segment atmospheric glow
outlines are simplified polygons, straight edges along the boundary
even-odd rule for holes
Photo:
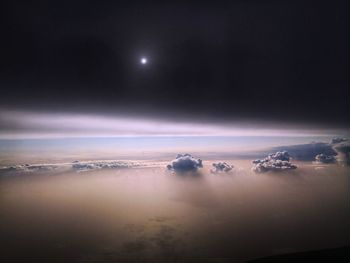
[[[275,136],[279,137],[288,136],[330,136],[339,135],[339,130],[319,129],[310,129],[298,127],[279,127],[266,125],[262,126],[253,122],[248,124],[239,122],[219,123],[215,123],[207,122],[203,123],[186,121],[173,121],[157,118],[138,118],[125,115],[108,116],[102,115],[55,113],[42,113],[23,111],[0,111],[0,139],[37,138],[56,138],[79,137],[114,137],[137,136]]]
[[[147,64],[147,58],[143,57],[142,59],[141,57],[141,64]]]

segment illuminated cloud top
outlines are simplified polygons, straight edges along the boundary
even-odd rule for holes
[[[292,170],[297,168],[297,166],[291,163],[290,160],[290,156],[287,151],[283,151],[281,152],[277,152],[273,154],[268,155],[267,158],[254,160],[253,163],[254,165],[252,169],[253,171],[258,173],[262,173],[270,171],[281,171]]]
[[[197,159],[186,153],[187,154],[178,154],[174,160],[169,164],[167,165],[167,169],[173,171],[177,173],[196,172],[198,169],[203,167],[202,161],[201,159]]]

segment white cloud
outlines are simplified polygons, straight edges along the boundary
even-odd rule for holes
[[[252,169],[253,171],[258,173],[262,173],[270,171],[283,171],[295,169],[298,167],[290,162],[290,157],[287,151],[281,151],[273,154],[268,155],[266,158],[262,159],[258,159],[253,161],[253,165]]]

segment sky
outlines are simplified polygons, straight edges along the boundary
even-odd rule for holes
[[[256,158],[277,150],[291,150],[295,155],[300,155],[300,151],[313,156],[324,151],[324,147],[331,147],[330,143],[333,138],[348,138],[350,133],[349,129],[337,128],[325,126],[305,125],[276,122],[265,122],[261,123],[244,121],[214,122],[195,120],[177,120],[155,117],[138,117],[131,115],[76,114],[59,112],[18,110],[1,110],[0,115],[0,163],[46,162],[54,160],[59,161],[90,159],[150,159],[167,160],[174,157],[177,153],[190,153],[207,158]],[[298,145],[305,148],[295,149],[288,146]],[[314,144],[321,143],[321,148]]]
[[[1,89],[0,102],[2,115],[9,111],[34,112],[42,114],[54,112],[73,115],[96,115],[160,119],[177,122],[218,122],[279,123],[320,125],[329,129],[349,126],[350,115],[348,110],[349,92],[349,5],[347,1],[334,1],[326,4],[301,1],[186,1],[151,3],[136,1],[115,2],[55,0],[35,2],[7,1],[3,2],[1,27],[2,39],[0,46],[0,83]],[[141,63],[142,58],[147,58],[147,63]]]
[[[2,0],[0,6],[0,207],[1,214],[0,238],[6,262],[103,262],[174,262],[245,261],[255,258],[289,252],[341,247],[350,244],[349,227],[350,102],[349,1],[341,0],[326,1],[238,0],[209,1],[205,0],[167,1],[40,0],[36,1]]]

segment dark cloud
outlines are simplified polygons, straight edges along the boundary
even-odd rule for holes
[[[335,137],[337,138],[333,138],[331,141],[331,144],[336,144],[341,143],[349,140],[347,138]]]
[[[175,172],[178,173],[194,172],[198,171],[198,169],[203,167],[202,160],[200,159],[196,159],[189,154],[185,153],[187,154],[178,154],[174,160],[169,164],[167,165],[167,169]]]
[[[327,143],[319,142],[312,142],[314,143],[302,144],[298,145],[282,146],[272,148],[272,150],[276,151],[280,151],[284,150],[287,151],[294,160],[307,161],[313,161],[315,160],[315,156],[319,154],[324,154],[328,156],[333,156],[337,155],[337,153],[333,148],[333,146]]]
[[[277,151],[286,150],[294,160],[307,161],[315,161],[319,163],[332,163],[336,161],[340,164],[346,165],[350,164],[350,142],[348,138],[337,137],[332,139],[329,143],[317,142],[307,144],[284,146],[280,146],[272,148],[272,149]]]
[[[336,158],[339,164],[344,165],[350,165],[350,142],[348,141],[344,141],[344,142],[336,144],[333,147],[337,154]]]
[[[336,161],[336,160],[335,156],[331,155],[319,154],[315,156],[315,162],[320,164],[335,163]]]
[[[287,151],[283,151],[281,152],[277,152],[273,154],[268,155],[267,158],[254,160],[253,163],[254,165],[252,169],[253,171],[258,173],[262,173],[270,171],[282,171],[295,169],[298,167],[297,166],[291,163],[290,160],[290,156]]]
[[[234,167],[233,165],[228,164],[225,162],[217,162],[219,163],[214,163],[211,165],[215,168],[213,169],[211,169],[211,173],[215,174],[222,173],[227,173],[231,172]]]

